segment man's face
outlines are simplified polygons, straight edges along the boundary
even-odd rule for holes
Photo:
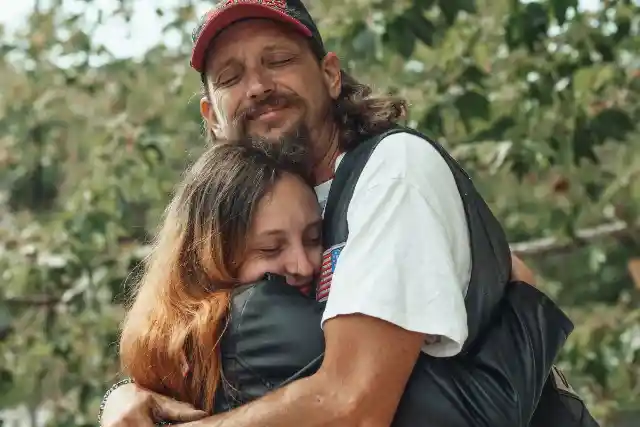
[[[331,103],[340,93],[340,64],[335,54],[329,54],[321,62],[315,57],[307,42],[302,36],[282,25],[271,21],[254,19],[234,24],[219,35],[212,44],[206,68],[208,87],[211,103],[204,99],[201,104],[202,114],[214,131],[217,137],[233,138],[247,134],[254,136],[273,138],[300,133],[300,129],[307,127],[312,135],[317,135],[328,120]]]

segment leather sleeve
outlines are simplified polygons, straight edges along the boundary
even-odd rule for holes
[[[590,413],[585,403],[579,395],[575,392],[559,369],[555,366],[549,379],[546,383],[540,400],[530,424],[529,427],[599,427],[598,423]]]
[[[478,345],[463,356],[451,358],[434,358],[423,354],[415,367],[399,406],[393,427],[429,426],[440,427],[508,427],[528,426],[553,363],[573,326],[559,308],[541,292],[524,283],[513,283],[510,287],[497,316]],[[225,378],[224,401],[216,405],[219,410],[228,410],[257,398],[295,379],[313,374],[320,366],[324,349],[324,341],[320,324],[322,306],[278,280],[263,282],[240,289],[233,297],[229,326],[222,341],[223,369]]]
[[[271,275],[266,280],[239,288],[233,294],[229,313],[228,325],[221,342],[222,356],[224,401],[215,403],[218,410],[230,409],[264,395],[268,392],[298,378],[310,375],[319,368],[324,352],[324,337],[320,325],[323,308],[314,298],[306,297],[293,287],[287,285],[282,277]]]

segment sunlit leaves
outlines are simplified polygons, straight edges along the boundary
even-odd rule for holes
[[[549,2],[554,15],[559,25],[563,25],[567,18],[568,12],[571,10],[575,11],[578,7],[578,0],[554,0]]]
[[[460,12],[467,12],[472,13],[476,11],[476,4],[475,0],[438,0],[438,4],[447,24],[452,25]]]
[[[530,52],[540,48],[539,44],[545,37],[549,29],[550,21],[547,10],[543,4],[539,2],[530,2],[523,5],[519,5],[507,19],[505,31],[507,44],[512,50],[522,46],[526,47]]]
[[[0,260],[0,407],[25,402],[34,407],[47,401],[57,409],[53,426],[94,425],[99,399],[117,373],[117,334],[126,284],[135,281],[136,267],[148,252],[148,244],[182,169],[202,150],[201,125],[198,109],[199,78],[188,69],[187,43],[174,53],[159,43],[141,62],[105,57],[106,64],[97,69],[85,59],[101,52],[83,14],[43,8],[12,43],[1,40],[0,55]],[[382,93],[392,90],[410,101],[410,120],[422,131],[443,143],[467,169],[513,241],[544,237],[570,241],[577,229],[608,221],[637,219],[640,209],[640,73],[637,60],[640,44],[637,28],[638,7],[627,1],[609,2],[598,12],[575,11],[576,0],[513,1],[429,0],[314,0],[311,4],[329,48],[338,52],[344,67]],[[610,240],[569,254],[544,256],[535,266],[543,287],[569,309],[578,327],[562,358],[575,388],[580,390],[599,416],[608,416],[620,403],[637,404],[638,388],[636,311],[630,301],[636,301],[627,269],[628,259],[640,253],[637,238]],[[189,30],[195,9],[202,5],[187,1],[158,11],[168,19],[167,31]],[[132,15],[133,0],[122,0],[113,14],[126,20]],[[32,298],[31,305],[3,305],[4,298]],[[51,59],[63,54],[65,69]]]
[[[477,118],[485,121],[490,118],[490,104],[486,97],[477,91],[470,90],[463,93],[455,99],[454,104],[455,107],[459,113],[462,121],[467,129],[471,129],[473,120]]]

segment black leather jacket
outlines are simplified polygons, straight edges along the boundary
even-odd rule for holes
[[[454,358],[436,358],[421,354],[400,403],[393,426],[476,427],[510,427],[527,426],[539,397],[535,391],[543,387],[546,375],[538,375],[539,371],[550,370],[557,353],[572,328],[572,324],[550,299],[530,285],[517,282],[510,284],[499,316],[494,319],[487,335],[480,339],[478,348]],[[324,338],[320,327],[323,305],[301,294],[279,277],[273,276],[264,281],[236,289],[232,301],[228,326],[221,343],[222,347],[224,380],[216,399],[216,412],[226,411],[260,397],[296,379],[313,374],[321,366],[324,348]]]

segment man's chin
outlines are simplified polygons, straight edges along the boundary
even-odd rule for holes
[[[276,126],[265,126],[263,125],[250,128],[249,132],[251,136],[256,137],[270,139],[281,139],[285,137],[296,136],[298,133],[298,126],[292,125],[287,124],[282,126],[274,125]]]

